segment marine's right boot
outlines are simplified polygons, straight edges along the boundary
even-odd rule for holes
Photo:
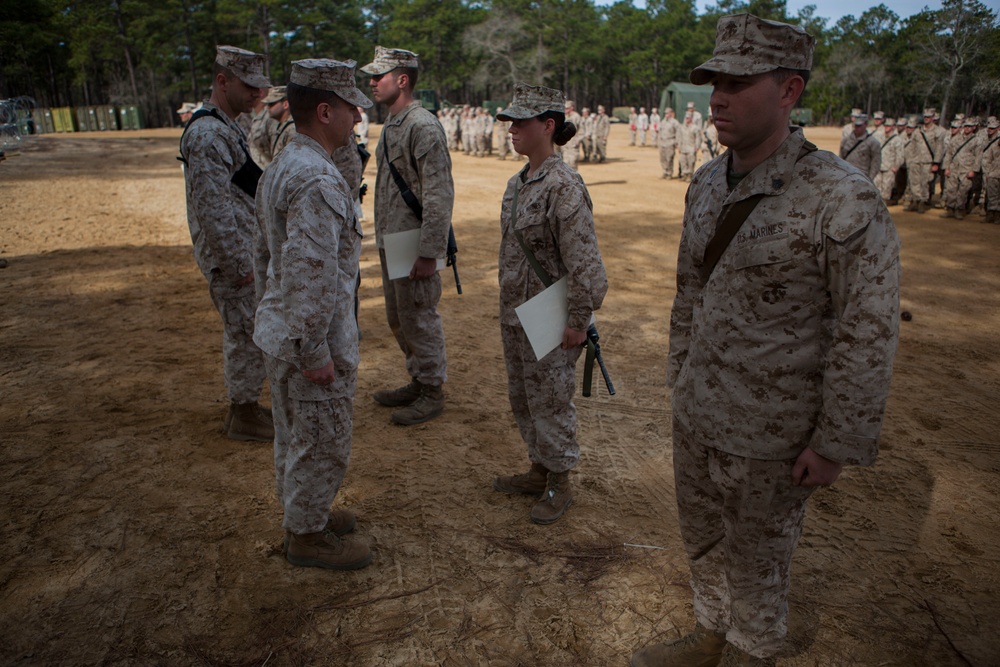
[[[336,536],[331,530],[322,532],[303,534],[290,534],[286,555],[288,561],[294,565],[304,567],[318,567],[337,570],[348,570],[359,569],[369,564],[372,559],[371,552],[365,544]]]
[[[569,471],[557,473],[550,471],[547,476],[546,488],[533,507],[529,515],[532,522],[542,525],[550,525],[559,519],[571,505],[573,500],[569,480]]]
[[[727,643],[724,634],[715,632],[697,624],[693,632],[673,642],[653,644],[637,651],[631,656],[630,667],[716,667],[721,662],[723,650]]]
[[[389,407],[401,407],[408,406],[415,402],[421,395],[421,383],[414,377],[408,385],[394,389],[386,389],[375,392],[374,396],[374,400],[382,405]]]
[[[272,442],[274,438],[274,430],[273,421],[270,411],[256,402],[249,403],[231,403],[226,420],[228,424],[227,435],[230,439],[245,441]]]
[[[524,473],[497,477],[492,481],[494,490],[506,493],[527,495],[539,498],[545,490],[546,486],[548,471],[544,466],[538,463],[532,463],[530,470]]]
[[[431,420],[442,414],[444,405],[444,397],[442,387],[438,385],[431,385],[420,383],[420,396],[409,405],[391,413],[391,422],[402,425],[415,425]]]

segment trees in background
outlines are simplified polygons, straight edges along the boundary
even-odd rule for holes
[[[689,70],[711,56],[717,17],[739,11],[802,25],[818,39],[813,76],[801,104],[813,109],[816,120],[837,122],[854,106],[897,115],[933,105],[945,112],[996,113],[1000,87],[1000,30],[996,13],[977,0],[944,0],[940,10],[926,10],[903,20],[883,3],[830,25],[811,5],[791,15],[784,0],[721,0],[699,15],[695,0],[649,0],[641,9],[628,0],[598,6],[593,0],[179,0],[0,0],[0,98],[29,95],[41,106],[132,104],[140,106],[148,125],[176,124],[172,110],[182,101],[207,97],[215,44],[230,44],[268,55],[268,73],[276,83],[286,83],[292,60],[311,57],[335,57],[368,62],[376,44],[409,48],[422,56],[420,87],[434,88],[443,99],[459,103],[508,98],[514,82],[520,80],[563,88],[578,106],[657,105],[663,88],[673,80],[686,81]]]

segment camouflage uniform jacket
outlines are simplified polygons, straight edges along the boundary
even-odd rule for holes
[[[273,136],[278,123],[269,115],[266,105],[260,112],[254,112],[249,133],[249,145],[251,156],[262,170],[273,160],[272,149]]]
[[[576,134],[566,143],[566,148],[572,149],[578,147],[584,136],[582,129],[583,120],[581,115],[575,111],[573,113],[566,116],[565,118],[566,122],[572,122],[577,129]]]
[[[983,135],[977,132],[969,136],[960,135],[951,140],[942,168],[951,170],[951,176],[964,176],[970,172],[979,172],[982,167],[982,157],[984,145],[981,140]]]
[[[905,137],[897,132],[895,132],[881,142],[881,156],[880,171],[884,172],[901,167],[904,162],[904,145]]]
[[[703,141],[701,149],[705,155],[710,156],[704,159],[711,159],[721,154],[722,150],[718,136],[718,131],[714,123],[706,126],[703,132]]]
[[[933,156],[932,163],[941,164],[944,158],[945,145],[949,132],[938,125],[932,125],[931,129],[921,128],[917,131],[922,133],[926,136],[931,148]]]
[[[253,271],[252,240],[254,221],[254,200],[230,180],[246,161],[248,153],[244,135],[238,124],[218,110],[222,122],[213,117],[201,118],[190,125],[183,136],[180,147],[181,156],[186,160],[185,174],[187,217],[197,263],[206,278],[216,271],[228,284],[234,284]],[[210,110],[219,108],[205,100],[203,108]]]
[[[594,126],[594,136],[599,139],[604,139],[608,137],[610,132],[610,118],[605,114],[599,114],[595,117]]]
[[[691,154],[696,152],[701,145],[702,141],[700,129],[694,123],[688,124],[686,122],[680,126],[678,134],[678,152],[684,154]]]
[[[689,187],[678,259],[677,292],[672,311],[668,376],[675,420],[701,440],[733,455],[766,460],[794,459],[807,446],[831,460],[864,465],[874,462],[898,338],[899,239],[888,212],[873,184],[862,173],[827,151],[815,151],[795,162],[805,137],[797,127],[787,140],[729,192],[727,179],[730,151],[700,167]],[[724,207],[759,192],[765,194],[729,246],[706,283],[699,274],[704,253]]]
[[[867,174],[873,182],[881,167],[881,145],[874,137],[867,133],[861,137],[852,134],[842,140],[840,147],[840,157]]]
[[[904,147],[905,161],[907,165],[916,164],[930,164],[936,162],[941,159],[941,155],[935,157],[934,149],[935,143],[931,140],[932,138],[924,133],[923,129],[917,129],[908,137]],[[940,150],[943,155],[943,141],[942,139]]]
[[[660,131],[658,135],[658,146],[669,146],[677,144],[681,127],[680,122],[675,118],[671,118],[661,121]]]
[[[272,135],[272,159],[276,159],[282,151],[291,141],[296,134],[295,124],[293,118],[289,118],[277,124]]]
[[[993,137],[986,136],[982,157],[982,169],[984,178],[1000,178],[1000,133],[996,133]]]
[[[257,310],[254,340],[264,352],[303,369],[318,369],[333,361],[339,378],[356,369],[359,361],[356,323],[353,311],[356,280],[358,276],[362,231],[355,214],[348,185],[320,144],[308,136],[298,134],[262,177],[257,196],[257,211],[263,228],[270,257],[266,290]],[[338,385],[334,381],[334,395],[338,395]]]
[[[454,189],[451,171],[451,161],[443,128],[435,116],[414,101],[397,114],[390,115],[384,125],[376,152],[377,170],[375,189],[374,216],[377,246],[383,248],[383,235],[420,228],[421,233],[417,256],[429,258],[445,258],[454,200]],[[388,139],[388,157],[423,208],[423,221],[419,220],[403,199],[385,161],[385,143]]]
[[[535,273],[511,228],[512,207],[515,187],[519,186],[516,230],[520,230],[525,243],[554,282],[567,275],[569,314],[568,326],[579,331],[586,330],[593,312],[600,308],[608,288],[607,278],[597,243],[592,211],[592,203],[581,176],[562,161],[557,154],[546,159],[537,172],[529,179],[526,175],[531,165],[526,165],[508,181],[502,204],[499,260],[500,320],[503,325],[521,325],[514,309],[546,288]]]

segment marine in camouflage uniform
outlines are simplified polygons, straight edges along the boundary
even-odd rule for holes
[[[684,123],[680,126],[678,134],[678,155],[681,180],[691,181],[696,161],[696,154],[701,144],[701,134],[691,115],[686,115]]]
[[[635,107],[631,107],[628,120],[629,124],[629,146],[636,146],[636,135],[638,128],[638,114]]]
[[[638,138],[637,141],[640,146],[645,146],[647,134],[650,126],[649,117],[644,107],[640,107],[640,111],[636,119],[636,125]]]
[[[607,143],[610,132],[610,120],[603,105],[599,105],[597,115],[594,121],[594,153],[597,162],[605,162],[607,155]]]
[[[274,437],[270,412],[258,404],[266,374],[262,354],[252,339],[257,299],[253,283],[252,241],[255,227],[253,193],[261,170],[251,160],[244,133],[233,118],[242,111],[248,111],[270,85],[263,73],[263,56],[230,46],[218,46],[215,64],[212,96],[202,105],[211,115],[192,119],[181,138],[180,152],[185,164],[184,170],[188,224],[198,265],[209,284],[210,295],[223,323],[223,368],[230,403],[223,427],[230,439],[269,441]]]
[[[988,223],[1000,224],[1000,120],[992,115],[987,121],[987,131],[982,159],[982,167],[984,186],[986,193],[986,216],[984,221]]]
[[[867,114],[860,114],[854,118],[854,132],[842,139],[840,147],[840,157],[862,171],[874,183],[881,166],[881,144],[866,130],[867,120]]]
[[[934,145],[923,129],[918,129],[916,120],[912,118],[907,122],[906,133],[906,141],[904,145],[904,157],[907,170],[907,184],[909,200],[905,210],[922,213],[926,211],[929,198],[928,189],[928,184],[931,179],[932,169],[936,159],[934,152]]]
[[[376,101],[388,104],[390,113],[384,124],[376,152],[377,166],[374,203],[376,240],[380,256],[387,321],[405,358],[410,383],[397,389],[377,392],[374,397],[380,404],[401,408],[392,414],[393,422],[405,425],[425,422],[442,414],[444,403],[442,385],[448,380],[444,332],[437,308],[442,292],[441,278],[436,270],[436,259],[445,257],[451,224],[454,195],[450,156],[442,126],[433,115],[412,98],[418,64],[417,55],[409,51],[378,46],[374,61],[361,69],[372,77],[372,86]],[[417,259],[409,277],[389,280],[383,240],[386,234],[420,229]],[[422,207],[421,218],[405,202],[388,166],[390,161]],[[405,78],[406,86],[399,84]]]
[[[658,140],[659,155],[662,173],[660,178],[669,179],[674,178],[674,161],[679,135],[681,131],[681,125],[675,117],[674,110],[668,107],[664,112],[664,116],[661,122]]]
[[[508,135],[510,123],[498,120],[494,126],[496,136],[495,141],[498,151],[498,159],[505,160],[509,151],[509,142]],[[497,111],[498,114],[502,112],[503,108],[499,107]]]
[[[273,134],[277,123],[269,113],[271,105],[285,99],[285,86],[277,86],[270,89],[268,93],[263,99],[263,107],[258,111],[254,112],[249,134],[248,144],[250,149],[251,157],[262,170],[270,163],[273,158],[271,149],[273,140]]]
[[[574,124],[577,129],[577,133],[570,139],[562,149],[562,157],[564,162],[575,171],[578,170],[577,166],[579,158],[579,147],[583,136],[581,131],[582,121],[581,115],[575,111],[575,104],[571,101],[567,101],[565,109],[565,120]]]
[[[982,135],[978,134],[979,121],[976,116],[965,119],[963,126],[963,134],[956,136],[949,145],[948,153],[942,165],[946,175],[946,188],[944,196],[945,213],[941,217],[963,219],[966,211],[966,204],[978,173],[982,170],[982,160],[984,144],[981,140]]]
[[[832,484],[844,464],[869,465],[875,460],[898,334],[899,240],[888,212],[868,178],[829,152],[815,150],[797,127],[785,129],[792,106],[785,94],[805,86],[799,72],[811,69],[814,39],[800,28],[743,14],[719,18],[715,56],[691,72],[692,84],[713,83],[713,104],[722,144],[760,146],[784,138],[769,156],[753,149],[730,150],[701,167],[689,187],[678,259],[677,294],[671,314],[668,383],[672,388],[673,460],[680,527],[691,570],[697,630],[676,643],[651,645],[632,656],[632,667],[700,665],[772,665],[786,635],[790,564],[801,529],[807,499],[815,486]],[[705,265],[706,250],[728,205],[763,194],[715,265]],[[750,108],[761,117],[759,129],[739,121]],[[788,74],[783,83],[765,74],[780,68]],[[732,85],[734,81],[750,81],[745,88]]]
[[[879,190],[883,200],[888,205],[895,203],[892,197],[893,189],[899,168],[903,165],[904,160],[903,145],[903,139],[896,130],[895,119],[889,118],[884,121],[883,138],[880,144],[881,159],[880,164],[880,170],[875,182],[876,186]]]
[[[575,367],[593,312],[600,308],[608,286],[594,228],[591,200],[581,177],[556,155],[551,140],[527,154],[530,162],[508,181],[502,204],[499,254],[500,322],[511,407],[532,464],[529,473],[495,478],[494,488],[503,492],[533,495],[539,499],[529,515],[535,523],[548,524],[557,520],[571,503],[568,472],[579,463],[580,448],[576,438]],[[544,283],[529,262],[522,240],[553,282],[566,278],[569,317],[562,345],[538,360],[514,309],[546,289]],[[560,90],[517,83],[512,102],[499,117],[513,122],[512,133],[519,134],[526,123],[549,123],[538,117],[547,112],[563,113],[565,97]],[[555,119],[552,136],[559,143],[561,122]]]
[[[267,246],[269,280],[257,312],[255,339],[267,356],[275,410],[275,438],[274,457],[277,495],[282,507],[288,559],[292,564],[345,570],[363,567],[372,560],[368,546],[340,537],[354,527],[355,517],[344,509],[331,512],[331,505],[345,477],[351,450],[353,406],[359,357],[357,329],[353,311],[362,235],[348,185],[329,156],[334,149],[354,146],[354,124],[361,119],[356,107],[372,105],[355,86],[354,63],[317,59],[294,61],[290,79],[290,96],[302,95],[303,103],[317,91],[330,91],[327,125],[316,121],[316,107],[300,118],[302,133],[298,132],[264,175],[257,196],[258,217],[266,234],[257,242]]]

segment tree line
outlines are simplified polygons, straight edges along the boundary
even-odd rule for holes
[[[207,98],[215,44],[230,44],[266,54],[271,81],[284,84],[294,59],[332,57],[369,62],[376,44],[407,48],[421,54],[420,88],[435,89],[441,99],[457,104],[508,99],[515,80],[561,88],[581,106],[658,106],[661,90],[672,81],[687,81],[688,72],[712,55],[717,18],[746,10],[761,17],[799,24],[817,38],[813,75],[800,105],[812,109],[817,122],[839,122],[854,107],[897,115],[935,106],[944,113],[996,113],[1000,96],[1000,27],[996,13],[977,0],[944,0],[943,7],[902,18],[884,4],[834,22],[816,15],[815,5],[790,13],[784,0],[722,0],[699,15],[694,0],[649,0],[643,9],[626,0],[600,7],[591,0],[165,0],[0,0],[0,98],[31,96],[39,107],[110,105],[138,105],[148,126],[169,126],[179,123],[173,111],[182,102]]]

